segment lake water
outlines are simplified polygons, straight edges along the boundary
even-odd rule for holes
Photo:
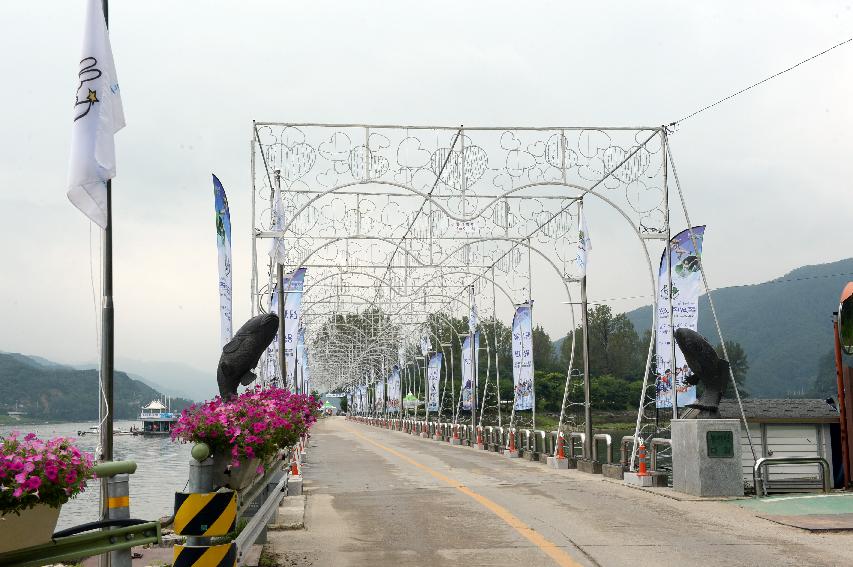
[[[131,517],[152,520],[171,515],[174,501],[174,492],[183,490],[187,481],[191,445],[172,442],[169,437],[150,437],[124,435],[114,437],[114,460],[134,460],[138,466],[137,471],[130,477]],[[0,426],[0,434],[6,434],[14,430],[24,433],[33,432],[43,439],[59,436],[75,437],[79,448],[93,454],[97,443],[97,435],[90,433],[78,438],[77,431],[87,431],[96,422],[81,422],[38,425]],[[89,482],[86,491],[70,501],[62,507],[57,529],[62,529],[98,519],[99,481]],[[114,427],[128,430],[132,426],[140,427],[141,423],[134,421],[117,421]]]

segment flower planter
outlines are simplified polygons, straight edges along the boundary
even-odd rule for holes
[[[241,458],[239,467],[231,467],[231,458],[230,454],[216,452],[213,456],[213,482],[215,487],[227,487],[233,490],[240,490],[249,487],[257,475],[257,468],[260,463],[258,459],[242,460]]]
[[[20,515],[13,513],[3,514],[0,518],[0,553],[21,549],[49,542],[55,529],[60,512],[60,508],[55,508],[41,503],[32,508],[21,511]]]

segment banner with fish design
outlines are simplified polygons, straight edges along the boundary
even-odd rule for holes
[[[231,340],[233,332],[232,313],[232,263],[230,211],[225,191],[219,179],[213,174],[215,209],[215,222],[217,237],[219,289],[221,347]]]
[[[428,364],[428,386],[427,409],[432,412],[438,412],[440,403],[439,396],[439,384],[443,355],[442,353],[435,353],[430,358]]]
[[[468,411],[472,410],[473,394],[473,390],[476,385],[476,371],[479,354],[479,341],[480,335],[479,332],[474,335],[474,357],[472,357],[471,338],[469,334],[464,340],[461,354],[463,367],[462,368],[462,382],[461,397],[462,409]]]
[[[534,373],[532,339],[532,318],[531,305],[526,303],[517,306],[512,325],[512,350],[514,393],[515,400],[514,405],[515,410],[532,410],[535,402],[534,385]]]
[[[672,360],[673,342],[672,331],[679,328],[686,328],[696,331],[698,324],[698,300],[702,285],[702,280],[700,267],[705,226],[698,226],[681,232],[671,239],[670,258],[663,252],[659,269],[657,323],[655,366],[656,370],[656,408],[672,408],[674,383],[678,408],[693,403],[697,400],[696,386],[689,386],[685,379],[692,374],[678,345],[674,343],[675,361]],[[670,316],[668,296],[668,272],[671,266],[672,287],[672,330],[670,326]]]

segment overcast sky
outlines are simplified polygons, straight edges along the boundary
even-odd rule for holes
[[[117,357],[178,361],[212,371],[220,354],[211,172],[216,172],[230,193],[235,263],[235,323],[248,316],[249,269],[249,141],[252,120],[467,125],[654,125],[667,123],[853,35],[851,2],[607,2],[422,2],[320,2],[175,0],[111,1],[111,36],[128,126],[117,135],[118,173],[114,186]],[[767,281],[803,264],[823,263],[851,256],[853,153],[853,42],[748,93],[685,122],[670,139],[694,223],[708,225],[704,260],[713,286]],[[65,198],[72,105],[81,46],[84,0],[6,1],[0,7],[0,44],[4,84],[0,92],[0,239],[3,255],[0,290],[0,350],[27,352],[70,363],[97,359],[95,321],[90,274],[90,224]],[[644,294],[620,273],[620,250],[592,227],[595,257],[591,260],[591,297],[616,297]],[[568,330],[565,321],[540,312],[539,320],[555,338]],[[612,303],[619,312],[645,303],[638,299]]]

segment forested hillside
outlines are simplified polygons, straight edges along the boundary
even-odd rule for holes
[[[11,410],[24,411],[29,418],[56,421],[84,421],[98,419],[98,372],[94,370],[79,370],[53,363],[44,359],[12,353],[0,353],[0,412],[5,413]],[[123,372],[116,371],[114,378],[115,419],[134,419],[138,417],[141,407],[153,399],[162,397],[160,393],[141,382],[130,378]],[[172,410],[179,410],[190,402],[180,399],[172,399]]]

